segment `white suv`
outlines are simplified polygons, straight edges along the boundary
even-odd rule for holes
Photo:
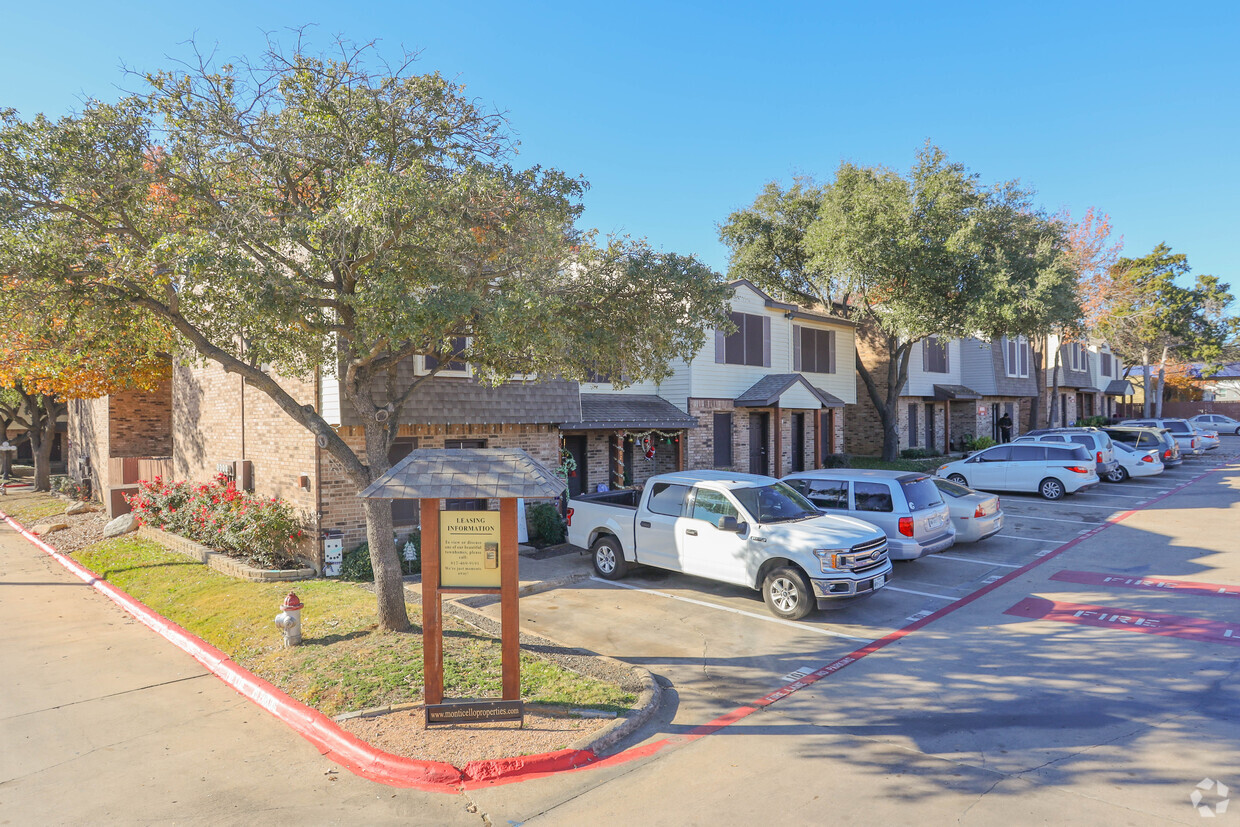
[[[1051,428],[1032,430],[1018,437],[1014,442],[1036,441],[1044,443],[1063,445],[1073,443],[1082,445],[1094,455],[1097,474],[1102,478],[1108,478],[1120,465],[1115,455],[1112,440],[1106,433],[1096,428]]]
[[[1085,447],[1073,444],[1062,447],[1034,442],[1002,444],[976,453],[967,458],[940,466],[935,474],[971,488],[991,491],[1000,490],[1036,492],[1047,500],[1057,500],[1068,494],[1095,486],[1100,483],[1094,459]]]

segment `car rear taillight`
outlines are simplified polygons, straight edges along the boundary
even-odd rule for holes
[[[571,526],[571,523],[574,512],[574,508],[568,508],[566,512],[566,526]]]
[[[1153,464],[1153,457],[1147,454],[1140,461],[1144,462]]]
[[[982,506],[978,505],[976,508],[973,516],[976,518],[980,518],[985,516],[985,514]]]
[[[1198,446],[1198,442],[1197,438],[1193,437],[1191,441],[1191,448],[1196,449]]]
[[[914,522],[912,517],[900,517],[898,523],[898,530],[901,535],[908,537],[914,537]]]
[[[1091,469],[1083,467],[1077,466],[1071,466],[1066,468],[1066,470],[1076,473],[1083,474],[1087,474],[1091,472]]]
[[[1103,456],[1101,451],[1096,452],[1096,462],[1101,463],[1103,462]]]
[[[1166,459],[1170,459],[1172,455],[1171,449],[1170,451],[1169,449],[1164,451],[1164,458]]]

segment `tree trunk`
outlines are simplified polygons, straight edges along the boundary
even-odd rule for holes
[[[1050,403],[1048,407],[1048,419],[1046,427],[1057,427],[1055,421],[1060,417],[1059,383],[1062,347],[1061,345],[1055,349],[1054,363],[1052,367],[1052,383]]]
[[[1164,346],[1158,368],[1158,376],[1157,391],[1154,402],[1155,406],[1155,411],[1154,415],[1157,419],[1162,417],[1163,402],[1165,395],[1165,368],[1168,357],[1168,347]]]
[[[363,503],[367,524],[367,539],[374,577],[379,628],[392,631],[407,631],[411,626],[406,605],[400,557],[394,542],[391,501],[384,499],[365,499]],[[388,430],[371,416],[365,427],[366,451],[369,476],[366,485],[377,479],[390,468],[388,453],[391,441]]]
[[[1042,365],[1045,354],[1045,347],[1040,351],[1034,350],[1031,343],[1030,346],[1034,381],[1037,392],[1030,400],[1030,408],[1025,431],[1031,431],[1040,427],[1039,421],[1041,413],[1041,406],[1045,385],[1045,370]]]
[[[889,338],[888,343],[887,378],[888,383],[886,398],[882,396],[871,372],[863,363],[858,348],[855,355],[856,369],[878,414],[883,432],[882,460],[893,461],[898,458],[899,448],[898,413],[898,394],[901,386],[899,382],[899,347],[893,349]]]
[[[1149,354],[1148,348],[1142,348],[1143,395],[1143,418],[1149,418],[1151,415],[1151,384]]]

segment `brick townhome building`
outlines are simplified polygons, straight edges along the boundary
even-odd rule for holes
[[[336,462],[317,445],[313,435],[286,415],[263,393],[248,386],[244,380],[211,363],[205,366],[178,364],[170,381],[156,393],[116,395],[77,402],[70,408],[70,473],[79,478],[89,474],[106,503],[108,490],[157,474],[172,478],[205,481],[221,470],[235,471],[258,495],[284,498],[303,514],[312,537],[338,531],[347,550],[365,540],[365,517],[355,489]],[[390,456],[394,462],[416,447],[520,447],[551,468],[560,465],[560,423],[582,419],[577,383],[563,380],[517,381],[491,388],[474,381],[466,365],[452,365],[429,382],[406,406]],[[301,404],[313,405],[356,451],[364,451],[364,436],[355,412],[342,405],[337,379],[321,372],[311,380],[275,377]],[[414,503],[394,505],[396,529],[415,526],[418,515]],[[302,554],[321,565],[321,545],[311,539]],[[486,507],[486,500],[454,503],[457,508]],[[412,359],[406,372],[425,370],[422,362]]]
[[[673,469],[679,456],[683,468],[709,468],[775,475],[816,466],[821,455],[842,450],[845,406],[856,401],[853,322],[776,300],[746,280],[733,281],[732,320],[738,330],[728,336],[717,330],[706,346],[690,360],[673,362],[671,375],[659,383],[643,382],[619,390],[606,380],[581,385],[583,410],[609,427],[606,443],[600,435],[589,441],[587,477],[590,482],[615,482],[608,459],[620,455],[631,473],[623,482],[639,483],[653,473]],[[633,445],[644,434],[652,440],[656,453],[651,462]]]

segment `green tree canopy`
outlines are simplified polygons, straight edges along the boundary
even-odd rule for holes
[[[726,319],[726,285],[693,257],[653,251],[642,241],[598,238],[575,227],[586,182],[554,169],[516,169],[505,121],[467,98],[462,88],[436,74],[416,74],[410,60],[374,72],[365,64],[373,49],[341,43],[333,56],[311,53],[299,43],[290,53],[274,44],[258,62],[216,66],[206,62],[149,75],[149,92],[112,103],[90,102],[78,116],[25,122],[9,110],[0,127],[0,268],[48,290],[144,310],[176,331],[199,355],[243,376],[312,433],[360,489],[385,471],[402,408],[430,377],[400,384],[395,366],[418,354],[446,357],[456,337],[470,337],[465,357],[483,380],[500,381],[516,374],[579,377],[589,368],[634,380],[665,375],[672,357],[689,357],[704,344],[704,329]],[[314,409],[304,407],[258,366],[269,362],[282,374],[305,376],[322,366],[339,371],[343,399],[365,422],[366,450],[355,453]],[[381,625],[396,629],[408,627],[387,503],[366,501]]]
[[[842,163],[832,183],[820,187],[802,179],[787,190],[769,184],[751,207],[732,214],[719,232],[732,251],[729,275],[747,278],[780,297],[845,313],[863,326],[858,331],[874,355],[868,359],[859,347],[856,368],[884,426],[884,457],[893,459],[898,451],[897,399],[908,378],[908,361],[914,345],[929,336],[950,337],[1030,333],[1054,317],[1080,315],[1070,290],[1066,299],[1058,291],[1072,280],[1062,262],[1063,228],[1032,208],[1029,194],[1012,182],[984,189],[962,165],[950,162],[940,148],[926,145],[907,174],[884,168]]]

